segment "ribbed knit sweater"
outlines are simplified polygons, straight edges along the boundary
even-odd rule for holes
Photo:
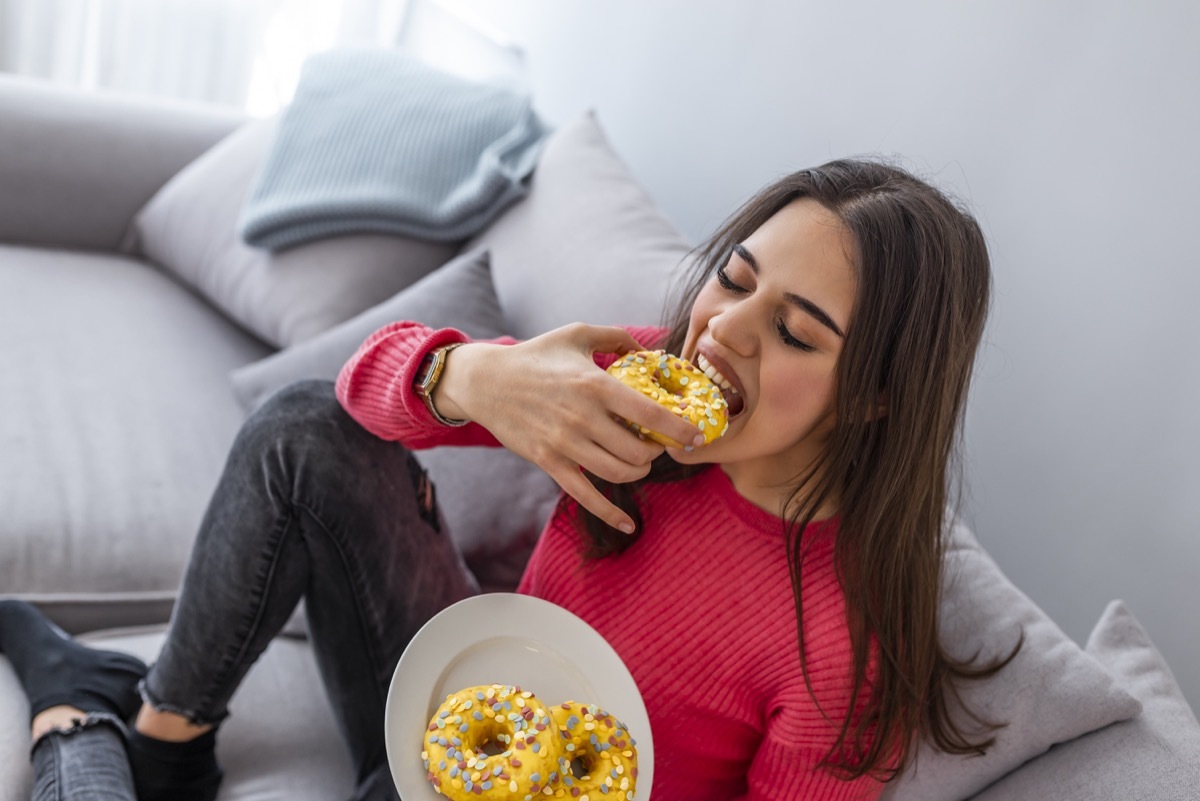
[[[792,583],[788,571],[783,520],[741,498],[719,465],[684,481],[646,485],[640,507],[644,521],[639,539],[621,554],[584,562],[574,500],[561,503],[544,530],[517,591],[552,601],[577,615],[597,630],[621,657],[637,683],[651,722],[655,756],[654,801],[727,801],[731,799],[873,799],[883,787],[872,778],[846,782],[817,766],[829,749],[851,702],[851,655],[843,595],[833,565],[834,521],[816,523],[803,533],[809,544],[802,575],[804,625],[811,693],[801,670]],[[344,367],[337,381],[338,399],[353,417],[378,436],[417,448],[441,445],[498,445],[490,433],[476,424],[451,429],[437,423],[411,388],[423,355],[439,345],[469,340],[453,328],[434,331],[415,323],[394,323],[372,334]],[[662,338],[661,329],[628,328],[634,338],[649,347]],[[597,353],[597,365],[606,366],[614,357]]]

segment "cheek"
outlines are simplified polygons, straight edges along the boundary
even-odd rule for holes
[[[818,370],[794,370],[769,373],[772,377],[764,388],[760,402],[781,427],[808,429],[832,412],[834,403],[833,377],[829,372]]]

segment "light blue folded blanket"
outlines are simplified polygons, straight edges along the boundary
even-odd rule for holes
[[[451,75],[399,50],[345,48],[314,55],[305,62],[294,99],[283,114],[275,140],[243,208],[240,221],[241,236],[250,245],[276,250],[320,238],[347,233],[384,232],[445,242],[465,239],[486,225],[499,211],[526,192],[525,180],[532,171],[549,129],[537,118],[528,96]]]

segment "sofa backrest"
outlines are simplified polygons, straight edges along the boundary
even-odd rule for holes
[[[169,178],[235,128],[245,118],[240,113],[218,107],[79,90],[28,79],[0,76],[0,227],[0,242],[117,252],[131,218]]]

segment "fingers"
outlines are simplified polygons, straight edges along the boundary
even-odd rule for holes
[[[649,468],[651,462],[665,450],[663,446],[639,435],[630,429],[624,419],[614,415],[612,419],[612,430],[596,440],[601,447],[622,463],[637,468],[645,468],[637,474],[623,481],[631,481],[641,477]]]
[[[613,378],[613,390],[610,402],[612,410],[625,420],[655,432],[675,441],[681,447],[694,447],[705,444],[705,437],[694,424],[674,414],[667,408],[646,397],[639,392]]]
[[[647,476],[653,460],[665,451],[662,445],[641,438],[624,425],[627,420],[688,448],[703,443],[704,438],[697,428],[594,366],[593,353],[622,353],[642,348],[625,329],[584,324],[573,324],[491,353],[490,372],[503,377],[502,391],[491,390],[466,411],[474,421],[484,426],[505,446],[542,468],[582,507],[616,529],[632,533],[633,520],[598,491],[580,469],[608,482],[627,483]]]
[[[575,465],[563,465],[549,473],[565,492],[577,501],[586,509],[611,526],[629,534],[634,533],[634,524],[631,518],[602,495]]]
[[[678,443],[680,447],[692,447],[705,444],[705,439],[694,424],[672,413],[666,408],[623,384],[615,377],[599,373],[605,377],[599,380],[597,387],[603,394],[603,401],[609,409],[624,419],[662,435]],[[553,337],[560,336],[583,348],[589,357],[595,353],[623,353],[644,349],[626,330],[616,327],[573,323],[546,335]]]
[[[593,353],[625,353],[630,351],[641,350],[642,346],[625,329],[609,326],[600,326],[578,323],[566,327],[568,335],[585,347],[589,355]]]
[[[651,469],[652,458],[644,461],[640,453],[629,460],[615,455],[600,444],[592,443],[587,446],[578,461],[579,465],[603,480],[616,484],[633,482],[645,477]],[[656,443],[641,441],[629,431],[618,431],[622,439],[632,441],[635,446],[650,446],[655,454],[662,452],[664,448]]]
[[[581,468],[610,483],[627,483],[644,477],[649,473],[653,459],[665,450],[661,445],[640,439],[621,423],[610,421],[612,436],[604,436],[605,443],[591,441],[575,448],[571,456],[558,458],[544,468],[566,493],[575,499],[586,509],[609,525],[626,533],[634,533],[634,522],[627,514],[608,500],[581,471]]]

